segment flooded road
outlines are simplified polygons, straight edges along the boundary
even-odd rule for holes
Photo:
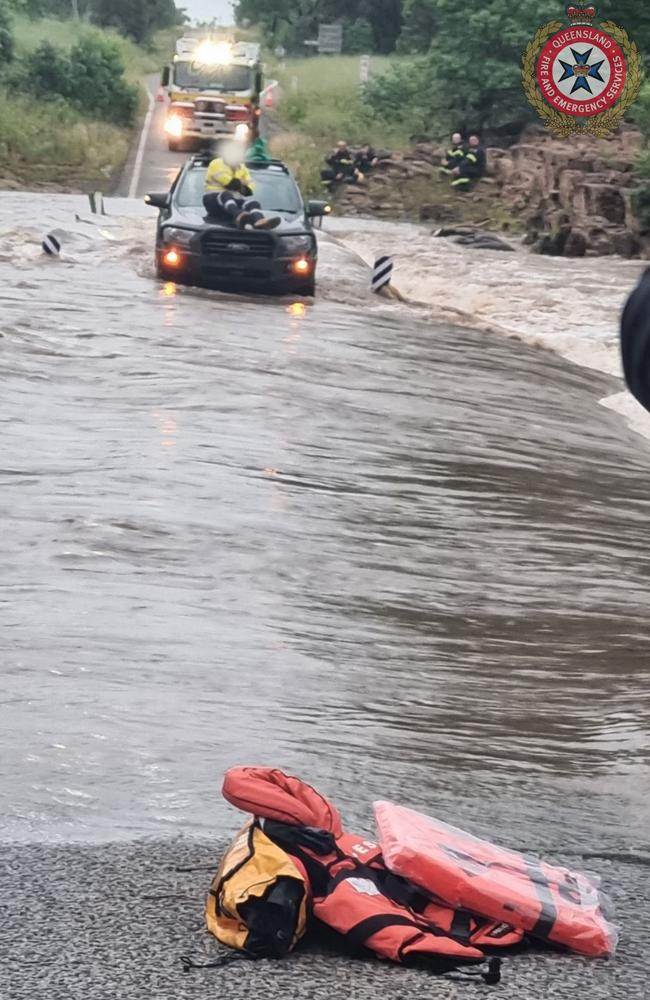
[[[297,772],[334,797],[350,824],[369,827],[373,797],[392,797],[523,847],[554,853],[633,850],[648,845],[650,679],[648,626],[648,443],[597,401],[617,389],[616,381],[512,340],[444,325],[369,301],[364,270],[330,243],[323,246],[321,295],[316,304],[234,298],[158,284],[151,273],[152,220],[135,202],[112,203],[133,217],[74,224],[82,199],[5,195],[0,200],[2,311],[0,322],[2,453],[0,488],[3,534],[1,589],[3,683],[0,710],[0,801],[4,841],[104,841],[181,833],[202,838],[229,833],[235,817],[219,800],[220,775],[233,763],[269,763]],[[64,232],[64,260],[49,261],[40,254],[34,211]]]

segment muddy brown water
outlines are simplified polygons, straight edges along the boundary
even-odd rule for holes
[[[350,824],[371,830],[371,800],[392,797],[517,846],[567,855],[641,849],[648,844],[649,743],[649,444],[597,401],[616,389],[616,382],[518,342],[446,326],[370,302],[362,269],[331,246],[323,249],[322,289],[316,304],[214,295],[156,284],[150,266],[151,223],[137,218],[71,225],[76,199],[37,200],[15,195],[0,198],[1,513],[2,519],[0,757],[1,837],[13,841],[128,839],[144,835],[224,836],[237,822],[218,796],[223,770],[234,763],[266,763],[292,770],[333,796]],[[44,220],[66,231],[63,260],[46,262],[37,247]]]

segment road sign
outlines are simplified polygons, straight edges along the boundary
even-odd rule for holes
[[[370,74],[370,56],[366,55],[362,55],[360,59],[360,80],[361,84],[367,84],[369,80]]]
[[[319,54],[341,54],[343,45],[343,24],[320,24],[319,29],[318,44]]]

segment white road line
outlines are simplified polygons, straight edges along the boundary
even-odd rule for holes
[[[141,176],[145,149],[148,138],[155,106],[154,99],[147,86],[145,89],[149,103],[149,107],[144,122],[141,134],[128,195],[129,199],[137,197],[137,192]]]

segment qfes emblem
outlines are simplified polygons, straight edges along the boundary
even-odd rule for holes
[[[581,133],[604,137],[619,126],[625,113],[637,98],[642,80],[641,62],[636,44],[631,41],[626,31],[611,21],[596,22],[597,10],[593,5],[581,7],[571,5],[566,8],[568,26],[559,21],[552,21],[540,28],[525,50],[522,70],[523,86],[528,100],[550,130],[562,137]]]

